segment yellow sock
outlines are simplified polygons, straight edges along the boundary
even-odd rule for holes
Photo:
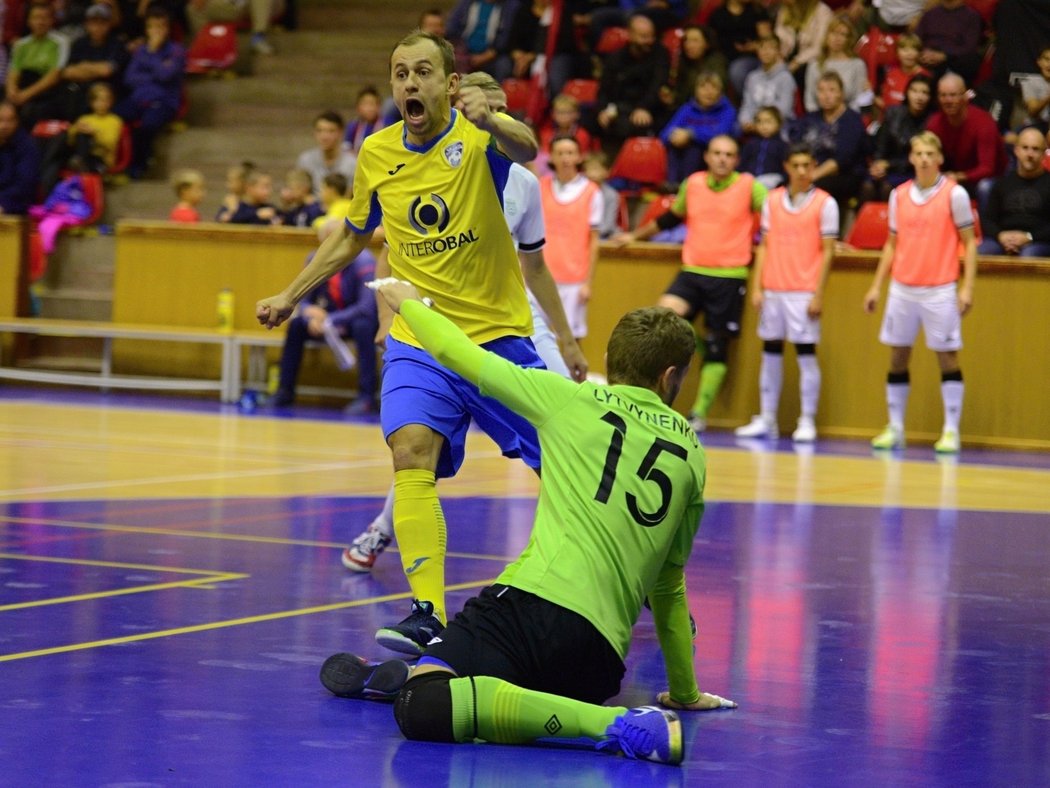
[[[446,623],[444,596],[445,579],[444,566],[446,550],[446,524],[436,490],[435,472],[421,469],[407,469],[395,472],[393,522],[403,568],[415,598],[421,601],[430,601],[434,606],[434,614],[442,623]]]

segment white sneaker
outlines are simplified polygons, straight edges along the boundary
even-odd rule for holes
[[[355,539],[349,547],[344,550],[341,556],[341,561],[344,567],[355,572],[370,572],[377,558],[392,541],[392,537],[384,533],[382,529],[373,521],[366,530]]]
[[[935,452],[949,454],[958,453],[960,450],[960,437],[957,431],[950,429],[945,429],[940,438],[934,445]]]
[[[811,443],[815,441],[817,437],[817,431],[813,419],[809,417],[800,417],[797,423],[797,427],[792,434],[792,439],[794,442],[807,443]]]
[[[697,433],[703,433],[706,429],[706,417],[691,412],[687,417],[688,422],[691,428]]]
[[[778,437],[778,428],[776,423],[763,416],[759,415],[753,417],[749,424],[743,426],[735,429],[734,433],[736,437],[747,438],[772,438],[774,439]]]

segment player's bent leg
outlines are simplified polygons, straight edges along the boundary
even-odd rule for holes
[[[691,304],[682,297],[668,293],[665,293],[658,298],[657,306],[668,308],[680,316],[687,319],[695,315],[695,311]]]
[[[703,365],[700,374],[700,381],[695,402],[692,409],[693,413],[706,419],[707,412],[722,386],[727,373],[728,348],[730,336],[724,333],[713,333],[704,338],[705,349]]]

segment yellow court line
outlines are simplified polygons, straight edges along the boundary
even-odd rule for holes
[[[200,632],[328,612],[384,602],[410,598],[412,591],[365,599],[266,614],[184,627],[83,643],[77,643],[25,652],[0,655],[0,662],[14,661],[28,658],[97,648],[107,646]],[[495,578],[446,586],[446,591],[464,590],[486,586],[495,582]]]
[[[226,574],[216,574],[201,578],[157,584],[130,587],[100,592],[95,592],[72,596],[45,599],[0,606],[0,612],[97,599],[177,588],[187,588],[206,587],[214,583],[243,579],[251,576],[246,574],[228,573]]]
[[[260,536],[252,535],[202,531],[190,531],[140,526],[124,526],[112,524],[79,523],[70,521],[6,516],[0,516],[0,522],[8,522],[14,524],[26,524],[87,530],[97,530],[114,532],[172,536],[277,545],[315,547],[338,549],[346,548],[346,543],[339,543]],[[507,563],[514,560],[515,556],[449,552],[446,556],[456,558],[472,558],[482,560],[493,560]],[[389,547],[388,552],[399,552],[395,547]]]
[[[88,559],[68,558],[9,553],[0,553],[0,559],[91,566],[121,569],[131,569],[168,572],[180,574],[188,574],[212,576],[230,574],[222,571],[181,568],[156,565],[103,561]]]

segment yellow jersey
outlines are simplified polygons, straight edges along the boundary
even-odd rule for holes
[[[420,147],[407,142],[401,122],[367,136],[358,157],[352,200],[346,221],[352,231],[365,234],[384,224],[392,276],[411,282],[434,301],[434,308],[456,323],[477,345],[505,336],[531,336],[532,320],[517,254],[502,209],[503,192],[512,162],[498,152],[490,137],[454,109],[446,130]],[[420,344],[399,315],[393,322],[391,336],[419,348]]]

